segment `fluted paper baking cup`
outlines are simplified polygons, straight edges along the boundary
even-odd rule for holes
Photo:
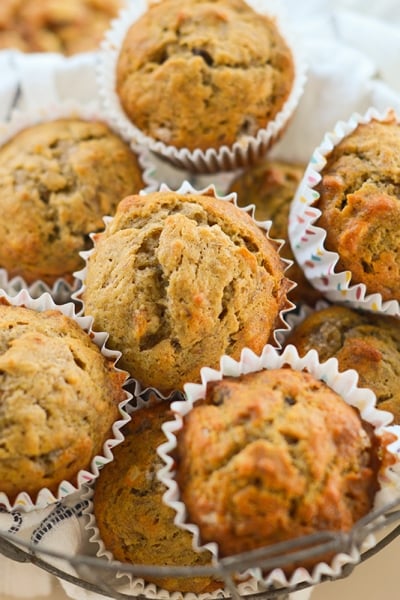
[[[289,123],[303,93],[306,80],[306,66],[302,48],[299,43],[299,36],[292,31],[286,14],[279,3],[266,0],[246,0],[252,9],[273,18],[290,49],[294,60],[295,74],[293,85],[290,94],[282,108],[271,122],[264,128],[259,130],[255,136],[243,136],[231,146],[224,145],[219,148],[197,149],[191,150],[168,145],[145,134],[129,119],[122,107],[116,91],[116,67],[121,45],[130,26],[144,14],[148,6],[147,0],[135,0],[128,9],[122,11],[118,19],[114,20],[101,46],[97,75],[98,79],[99,93],[107,113],[115,123],[118,130],[123,131],[133,142],[147,147],[155,153],[163,157],[176,166],[194,173],[215,173],[221,171],[228,171],[251,165],[264,158],[267,151],[280,137]]]
[[[117,131],[114,125],[100,109],[95,101],[86,105],[75,100],[71,99],[62,101],[53,100],[44,106],[39,106],[29,110],[14,110],[9,121],[0,123],[0,148],[17,134],[27,128],[41,123],[54,121],[58,119],[77,118],[87,121],[100,121],[104,123],[117,135],[127,143],[126,139],[122,133]],[[61,303],[69,301],[77,285],[77,280],[71,281],[60,276],[51,286],[40,280],[28,284],[22,276],[11,277],[6,269],[0,269],[0,285],[9,295],[14,295],[21,289],[27,289],[32,297],[37,297],[46,292],[50,293],[56,302]],[[157,190],[158,182],[155,178],[156,168],[151,158],[150,152],[145,148],[132,145],[132,150],[136,156],[140,167],[145,191]]]
[[[339,121],[334,128],[332,132],[326,133],[321,144],[314,152],[293,200],[290,212],[288,231],[291,246],[295,257],[311,284],[323,293],[326,298],[333,302],[346,303],[353,307],[400,317],[400,304],[398,300],[392,300],[384,301],[380,293],[368,293],[365,283],[352,284],[352,273],[348,271],[337,271],[336,267],[339,257],[338,253],[327,250],[324,245],[326,234],[325,230],[318,226],[318,222],[321,212],[314,204],[319,199],[319,193],[314,189],[316,184],[321,180],[321,173],[326,163],[326,157],[340,141],[355,130],[359,124],[365,124],[374,119],[380,121],[392,120],[394,114],[391,109],[382,114],[371,107],[363,116],[355,112],[347,122]]]
[[[76,483],[64,480],[59,482],[57,491],[53,492],[46,488],[40,489],[35,500],[28,493],[21,491],[12,503],[4,492],[0,492],[0,505],[9,511],[16,509],[27,511],[43,508],[80,489],[82,485],[91,483],[98,475],[101,468],[113,459],[112,449],[124,439],[120,430],[131,419],[125,407],[133,396],[126,388],[121,386],[121,395],[126,397],[118,403],[119,419],[115,421],[110,429],[110,437],[104,441],[101,454],[94,456],[87,468],[81,470],[72,478]],[[76,322],[82,330],[86,332],[93,342],[99,349],[114,371],[121,374],[121,380],[125,379],[125,384],[128,379],[128,374],[120,369],[116,365],[121,355],[119,351],[114,351],[107,348],[108,333],[92,331],[92,317],[81,317],[76,315],[74,303],[70,302],[62,305],[55,304],[50,295],[46,293],[37,298],[32,298],[26,289],[21,290],[16,296],[10,296],[0,289],[0,302],[8,305],[27,308],[39,312],[50,310],[59,312]]]
[[[280,249],[284,242],[281,240],[276,240],[270,237],[269,232],[272,221],[258,221],[254,219],[254,204],[244,208],[237,207],[236,197],[236,193],[232,193],[225,196],[220,196],[217,194],[214,186],[210,185],[202,190],[195,190],[188,182],[184,182],[177,190],[170,190],[166,185],[162,184],[159,191],[164,192],[173,191],[180,195],[211,195],[219,200],[232,203],[243,212],[248,213],[260,229],[264,232],[266,237],[271,243],[279,255]],[[92,234],[93,245],[93,249],[80,253],[86,263],[85,267],[82,270],[75,272],[75,276],[81,283],[80,287],[73,295],[73,299],[83,303],[83,307],[82,312],[84,313],[90,310],[85,308],[85,301],[86,283],[88,275],[88,264],[92,256],[96,251],[96,245],[98,242],[98,236]],[[294,309],[295,305],[286,297],[282,295],[282,306],[278,309],[279,313],[275,317],[273,326],[269,334],[269,342],[279,345],[278,334],[281,330],[285,331],[288,327],[286,320],[286,313]],[[285,277],[282,281],[282,290],[290,291],[296,284]],[[281,262],[284,274],[292,263],[290,261],[279,256]],[[105,232],[112,227],[113,217],[108,216],[104,220],[106,225]],[[158,388],[162,393],[166,390],[161,389],[161,385],[154,383],[154,387]],[[123,269],[127,270],[127,264],[125,261]],[[142,191],[140,195],[146,195],[146,191]],[[112,339],[112,331],[109,331],[110,335],[110,339]],[[141,382],[143,386],[148,383]],[[113,267],[116,273],[116,266]],[[122,353],[125,351],[121,348]]]
[[[160,479],[168,489],[164,496],[165,502],[176,511],[175,522],[193,534],[195,547],[208,549],[214,556],[216,562],[219,557],[218,544],[213,542],[202,544],[200,531],[197,525],[189,522],[185,505],[181,500],[178,486],[175,477],[175,463],[173,454],[177,444],[176,434],[183,428],[185,416],[190,412],[197,401],[205,397],[208,383],[214,381],[262,370],[279,369],[283,367],[290,367],[297,371],[307,371],[317,379],[322,381],[343,398],[345,402],[359,411],[363,420],[371,424],[377,437],[385,441],[387,455],[392,457],[385,465],[384,461],[378,474],[379,489],[374,498],[374,509],[381,508],[390,502],[398,500],[400,495],[400,485],[399,460],[400,446],[399,427],[390,425],[392,417],[390,413],[376,409],[376,398],[371,390],[357,387],[358,374],[353,370],[339,372],[337,360],[333,358],[321,364],[316,350],[311,350],[303,357],[299,357],[296,348],[290,345],[280,352],[271,346],[266,345],[261,355],[257,356],[248,349],[243,350],[240,361],[235,361],[227,356],[222,356],[219,370],[204,368],[201,373],[202,384],[185,384],[186,399],[174,402],[170,405],[175,414],[175,419],[164,424],[163,429],[168,439],[166,443],[161,445],[157,450],[166,466],[157,473]],[[341,573],[345,565],[359,562],[360,553],[374,546],[376,542],[374,535],[368,535],[359,548],[355,546],[348,552],[340,552],[328,563],[320,561],[310,572],[302,566],[298,568],[289,576],[279,567],[266,574],[255,568],[256,577],[263,581],[264,586],[292,587],[300,583],[316,584],[326,575],[335,578]]]

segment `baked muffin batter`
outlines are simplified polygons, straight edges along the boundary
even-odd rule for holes
[[[112,425],[120,416],[118,405],[126,396],[122,386],[126,378],[125,374],[114,369],[113,362],[105,358],[86,332],[72,319],[55,310],[39,312],[26,308],[0,304],[0,379],[1,393],[0,416],[0,491],[5,493],[12,503],[19,492],[27,492],[33,499],[39,490],[46,487],[56,494],[58,486],[64,479],[74,484],[78,470],[90,468],[92,457],[103,453],[103,445],[107,438],[112,436]]]
[[[84,263],[78,253],[92,246],[88,235],[104,228],[103,216],[113,214],[119,201],[128,194],[139,191],[143,187],[142,172],[137,157],[125,142],[104,123],[71,118],[42,123],[29,127],[17,134],[0,148],[0,195],[1,199],[0,222],[0,267],[5,268],[10,276],[20,275],[29,283],[39,279],[51,285],[57,278],[64,277],[69,283],[73,281],[73,272],[83,267]]]
[[[284,267],[275,245],[247,214],[233,204],[210,195],[169,192],[155,192],[151,194],[128,197],[120,203],[115,216],[104,231],[96,236],[94,248],[88,259],[82,297],[85,313],[94,317],[95,328],[109,332],[109,346],[122,351],[121,366],[145,386],[154,386],[164,392],[182,388],[186,381],[199,381],[201,366],[217,367],[223,353],[239,358],[242,349],[247,346],[259,354],[280,323],[280,313],[287,305],[286,292],[291,284],[284,275]]]
[[[377,482],[378,455],[370,425],[362,422],[359,413],[328,386],[308,373],[285,368],[250,373],[236,378],[228,377],[208,384],[205,399],[199,400],[184,418],[182,429],[177,432],[177,446],[174,452],[176,463],[176,477],[182,501],[188,512],[186,522],[198,524],[202,543],[216,540],[222,557],[324,530],[349,530],[356,521],[371,510]]]
[[[321,196],[314,204],[323,212],[316,225],[327,231],[325,243],[327,249],[338,253],[337,271],[349,270],[352,275],[351,283],[365,283],[368,293],[381,293],[383,300],[400,300],[400,158],[400,125],[393,116],[384,122],[373,120],[365,124],[359,124],[355,131],[344,138],[327,157],[327,163],[321,172],[322,180],[315,188]]]
[[[124,110],[136,127],[151,138],[179,148],[196,149],[219,148],[256,135],[257,131],[273,120],[282,108],[291,91],[294,79],[294,65],[291,52],[272,19],[258,13],[242,0],[165,0],[152,6],[128,29],[119,54],[116,73],[116,90]]]
[[[192,534],[174,525],[175,511],[164,503],[163,498],[166,488],[157,478],[157,470],[164,466],[155,449],[167,440],[161,428],[163,423],[173,418],[167,401],[152,406],[140,408],[132,414],[132,420],[122,429],[125,439],[114,451],[114,460],[103,468],[96,483],[93,500],[93,508],[101,539],[116,560],[127,563],[153,565],[190,566],[211,564],[211,554],[207,552],[194,552],[192,545]],[[198,594],[220,588],[222,584],[205,577],[181,578],[151,578],[145,578],[170,591],[192,592]]]

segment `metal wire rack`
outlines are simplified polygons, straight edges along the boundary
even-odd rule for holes
[[[371,533],[378,537],[377,543],[370,549],[360,554],[360,562],[364,562],[388,545],[400,534],[400,498],[378,510],[372,512],[359,521],[349,532],[321,532],[222,559],[216,565],[192,567],[185,566],[175,567],[154,565],[148,566],[107,561],[103,559],[82,555],[68,556],[60,552],[40,550],[8,533],[0,531],[0,553],[12,560],[22,563],[30,563],[57,577],[90,591],[119,600],[125,600],[134,596],[117,590],[117,572],[131,575],[135,577],[163,577],[186,578],[204,576],[214,576],[225,581],[227,598],[252,600],[287,599],[290,593],[311,586],[309,582],[303,582],[291,587],[281,588],[267,587],[256,593],[241,595],[235,582],[235,574],[258,567],[264,572],[269,572],[278,567],[284,568],[292,564],[300,565],[309,559],[320,559],[328,553],[350,553],[355,547],[360,551],[365,540]],[[344,567],[338,576],[323,576],[320,582],[348,577],[358,563],[348,563]],[[145,594],[134,595],[140,600],[148,598]],[[72,567],[77,575],[72,575],[68,567]]]

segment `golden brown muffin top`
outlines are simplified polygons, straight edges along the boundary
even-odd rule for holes
[[[294,79],[294,67],[291,52],[279,32],[273,19],[257,13],[242,0],[164,0],[149,8],[129,29],[122,44],[117,64],[117,79],[116,88],[124,110],[133,123],[146,135],[170,145],[195,149],[219,148],[255,135],[260,128],[264,128],[282,108],[291,90]]]
[[[208,384],[205,399],[199,400],[184,418],[182,429],[177,432],[176,463],[176,476],[182,500],[188,511],[187,521],[198,525],[202,542],[217,541],[221,557],[290,539],[322,530],[349,530],[356,521],[370,510],[377,487],[377,451],[370,425],[361,423],[360,414],[324,383],[308,373],[284,368],[256,372],[235,378],[228,377]]]
[[[63,479],[73,482],[79,470],[88,468],[93,457],[102,452],[102,446],[111,433],[111,426],[119,417],[118,403],[126,398],[122,386],[126,375],[114,370],[112,361],[104,357],[89,335],[72,319],[55,310],[39,312],[26,308],[0,304],[0,369],[1,391],[0,424],[0,490],[8,495],[11,501],[20,492],[25,491],[33,496],[42,488],[46,487],[55,492]]]
[[[201,366],[217,366],[223,353],[239,358],[242,348],[246,346],[259,353],[280,323],[280,312],[287,307],[286,293],[290,284],[284,275],[284,266],[274,245],[250,217],[233,204],[210,195],[192,193],[182,194],[167,191],[129,197],[120,202],[115,216],[104,231],[96,236],[95,247],[88,259],[83,292],[84,311],[94,317],[95,327],[109,332],[109,346],[122,351],[121,365],[145,386],[154,386],[164,392],[181,389],[186,381],[199,381]]]
[[[54,52],[70,55],[98,49],[103,36],[111,21],[125,4],[125,0],[0,0],[0,49],[12,48],[27,52]]]
[[[304,166],[273,160],[266,160],[256,166],[246,170],[237,175],[231,184],[229,191],[237,194],[239,206],[255,205],[255,218],[260,221],[268,220],[272,222],[270,233],[271,237],[286,241],[281,250],[281,255],[294,263],[285,274],[292,280],[297,283],[297,287],[290,291],[289,298],[295,303],[305,303],[312,306],[321,298],[321,293],[310,284],[296,261],[290,246],[288,231],[288,222],[290,205],[304,172]]]
[[[96,482],[93,500],[96,523],[105,546],[113,555],[114,559],[127,563],[150,565],[191,566],[210,564],[212,555],[208,552],[194,552],[192,545],[192,534],[174,524],[175,511],[166,505],[162,499],[167,487],[157,478],[157,471],[163,464],[156,451],[157,447],[167,440],[161,428],[163,423],[172,419],[169,403],[163,402],[147,407],[143,407],[132,413],[132,420],[122,429],[125,439],[114,451],[114,460],[103,467]],[[220,588],[222,584],[205,577],[181,578],[157,578],[151,577],[146,579],[170,591],[175,591],[200,593]]]
[[[103,216],[113,214],[119,201],[128,194],[139,191],[143,185],[142,172],[137,157],[125,142],[103,122],[71,118],[46,122],[31,126],[18,133],[0,148],[0,192],[1,198],[0,225],[0,266],[8,271],[10,276],[21,275],[29,283],[39,279],[51,284],[60,276],[72,282],[72,273],[84,264],[79,252],[91,246],[89,234],[104,228]]]
[[[354,132],[346,136],[332,151],[327,158],[327,163],[321,172],[322,180],[315,188],[321,196],[315,205],[323,212],[316,224],[327,231],[325,244],[327,249],[339,253],[338,270],[349,270],[352,274],[352,283],[365,283],[368,293],[380,293],[384,300],[400,300],[400,204],[399,200],[400,188],[400,125],[393,116],[382,122],[375,120],[358,126]]]
[[[358,311],[344,306],[333,305],[327,308],[316,311],[308,316],[292,330],[285,343],[295,345],[301,355],[306,354],[312,347],[317,350],[322,362],[332,357],[337,358],[340,370],[355,369],[359,376],[359,386],[369,388],[376,394],[378,408],[393,413],[395,423],[400,424],[400,392],[398,381],[400,374],[400,320],[390,316]]]

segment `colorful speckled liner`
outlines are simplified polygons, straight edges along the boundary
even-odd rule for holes
[[[32,499],[28,493],[20,492],[12,503],[6,494],[0,491],[0,506],[9,511],[14,510],[30,511],[43,508],[77,491],[84,485],[88,485],[96,479],[102,467],[113,459],[112,449],[121,442],[124,438],[120,430],[131,419],[125,407],[132,398],[133,394],[127,390],[125,385],[128,380],[128,373],[119,369],[116,365],[121,355],[120,352],[108,349],[106,345],[108,337],[108,333],[92,331],[92,317],[81,317],[76,314],[75,305],[71,302],[60,305],[55,303],[49,294],[44,294],[37,298],[32,298],[29,294],[28,290],[24,289],[14,296],[10,296],[0,289],[0,301],[13,306],[24,307],[40,312],[47,310],[57,310],[77,323],[90,337],[93,342],[100,350],[103,356],[112,363],[114,370],[125,375],[125,382],[123,390],[125,398],[118,406],[120,417],[112,426],[112,437],[104,441],[102,454],[94,456],[88,468],[79,471],[75,477],[76,484],[64,480],[60,481],[56,494],[44,487],[37,495],[36,501]],[[136,386],[136,393],[139,393],[139,385],[133,382],[132,387]]]
[[[180,431],[184,425],[184,417],[190,412],[197,401],[205,397],[208,382],[217,381],[227,377],[239,377],[240,375],[266,369],[278,369],[286,366],[298,371],[307,371],[317,379],[323,381],[343,398],[346,403],[356,408],[360,413],[363,419],[372,425],[377,437],[390,435],[393,440],[386,448],[387,453],[392,455],[393,463],[389,466],[385,465],[378,474],[380,488],[374,499],[374,509],[379,509],[399,499],[400,493],[400,427],[390,425],[392,417],[390,413],[376,409],[376,398],[372,390],[357,387],[358,376],[355,370],[339,372],[337,360],[333,358],[321,364],[315,349],[300,358],[294,345],[289,345],[281,352],[267,344],[259,357],[247,348],[243,350],[240,361],[236,361],[227,356],[221,358],[219,370],[203,368],[201,372],[201,384],[189,383],[185,385],[185,400],[172,402],[171,408],[175,413],[175,419],[163,424],[163,429],[169,441],[158,447],[157,451],[165,464],[165,468],[159,471],[158,476],[168,489],[164,496],[164,501],[176,511],[175,522],[193,534],[195,547],[208,549],[218,561],[219,552],[217,543],[202,544],[199,529],[196,525],[187,521],[187,512],[184,504],[180,499],[179,489],[175,480],[174,459],[172,455],[177,443],[176,433]],[[299,566],[288,578],[282,568],[277,567],[267,574],[263,574],[255,563],[253,573],[266,587],[273,586],[285,589],[303,583],[311,585],[319,583],[324,576],[337,578],[347,564],[356,564],[360,558],[360,553],[374,546],[376,542],[374,535],[368,535],[359,548],[355,546],[348,552],[341,552],[335,555],[329,564],[320,561],[311,571]]]
[[[148,4],[146,0],[135,0],[128,9],[121,12],[119,18],[114,20],[101,45],[98,67],[98,79],[99,93],[107,113],[114,122],[118,130],[122,131],[135,143],[145,146],[177,167],[193,173],[216,173],[222,171],[228,171],[252,165],[264,158],[267,151],[280,137],[289,123],[303,93],[306,80],[306,66],[302,48],[299,43],[298,35],[293,32],[282,6],[269,0],[245,0],[256,12],[270,16],[275,20],[281,33],[292,52],[295,69],[295,76],[291,92],[283,107],[273,120],[264,128],[259,130],[255,136],[243,136],[231,146],[223,146],[219,148],[198,149],[192,150],[168,145],[145,134],[128,118],[122,107],[115,89],[116,79],[116,67],[121,45],[129,28],[147,9]]]
[[[95,100],[88,104],[82,104],[73,99],[60,102],[55,99],[42,106],[38,105],[35,109],[25,110],[14,110],[9,121],[0,123],[0,146],[4,145],[18,133],[27,128],[41,123],[66,118],[78,118],[89,121],[102,121],[126,142],[127,140],[122,133],[117,131],[114,125],[99,107]],[[57,303],[64,303],[69,301],[78,284],[76,280],[70,282],[63,278],[57,279],[52,286],[38,280],[28,285],[22,276],[10,277],[6,269],[0,268],[0,288],[5,290],[9,295],[16,295],[20,289],[27,289],[32,297],[37,297],[46,292],[50,294]],[[142,173],[144,189],[150,191],[158,188],[158,183],[155,178],[156,172],[156,167],[151,159],[149,151],[145,148],[132,145],[132,149],[136,154]]]
[[[394,112],[390,109],[382,115],[375,108],[371,108],[362,116],[355,112],[347,122],[339,121],[331,132],[326,133],[322,142],[314,152],[293,200],[290,213],[288,232],[291,245],[295,257],[311,284],[323,293],[326,298],[333,302],[345,303],[353,307],[400,317],[400,302],[396,299],[384,301],[380,293],[369,293],[364,283],[353,284],[351,271],[336,271],[335,266],[340,257],[336,252],[328,251],[324,245],[326,233],[317,223],[322,212],[314,205],[320,194],[314,189],[316,184],[321,180],[321,173],[326,163],[326,157],[340,141],[355,130],[359,124],[364,124],[374,119],[380,121],[393,120]]]

